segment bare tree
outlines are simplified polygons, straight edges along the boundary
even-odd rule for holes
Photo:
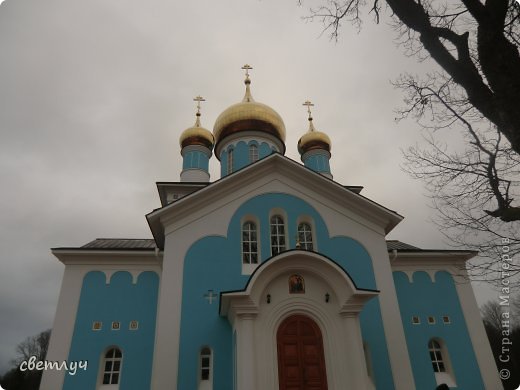
[[[405,150],[405,168],[412,176],[425,182],[437,212],[435,221],[452,244],[479,251],[481,256],[469,265],[470,274],[475,278],[499,281],[504,249],[511,258],[519,257],[520,250],[520,120],[520,6],[513,0],[348,0],[317,0],[320,5],[311,9],[308,19],[321,21],[333,40],[338,38],[342,22],[347,21],[359,29],[366,10],[378,23],[386,11],[391,10],[389,17],[396,32],[396,41],[408,56],[415,56],[420,61],[431,57],[439,66],[438,71],[421,76],[403,74],[394,84],[405,92],[404,107],[398,110],[398,119],[413,117],[424,131],[424,144]],[[463,146],[450,144],[445,140],[447,133],[452,139],[454,132],[458,134]],[[511,262],[509,271],[513,277],[520,276],[520,267],[517,262]]]
[[[424,181],[432,199],[432,203],[438,211],[435,221],[442,232],[453,245],[480,251],[480,258],[468,264],[470,273],[474,278],[499,281],[504,263],[499,261],[505,256],[514,259],[520,252],[520,218],[516,215],[519,209],[512,202],[520,196],[520,157],[494,125],[487,120],[465,99],[464,92],[444,74],[428,75],[428,83],[419,84],[413,76],[403,75],[395,84],[406,92],[404,108],[399,111],[399,119],[412,115],[424,130],[424,146],[410,147],[405,153],[405,170],[414,177]],[[460,151],[439,140],[439,134],[443,129],[461,130],[461,138],[464,148]],[[520,267],[517,262],[511,262],[507,264],[511,279],[520,276]]]
[[[518,107],[520,99],[520,55],[518,49],[520,41],[520,8],[514,0],[488,0],[483,3],[478,0],[374,0],[368,3],[364,0],[319,0],[320,5],[310,9],[310,20],[320,20],[333,39],[337,39],[342,21],[347,21],[359,28],[362,22],[363,11],[368,10],[378,23],[384,11],[388,9],[392,12],[390,16],[398,35],[397,40],[407,55],[416,55],[421,60],[430,56],[440,67],[440,71],[426,76],[424,80],[406,74],[397,84],[408,92],[408,110],[419,115],[438,111],[448,114],[442,128],[461,127],[468,133],[471,143],[476,142],[479,148],[482,144],[482,133],[478,133],[470,124],[479,119],[489,128],[496,130],[501,138],[495,141],[510,154],[520,155],[520,111]],[[493,201],[486,202],[487,214],[504,222],[520,221],[520,206],[516,204],[507,187],[507,179],[501,180],[499,166],[494,166],[493,150],[488,150],[489,145],[480,149],[480,153],[488,153],[491,172],[487,173],[488,184],[493,194]]]
[[[18,367],[22,361],[26,361],[33,356],[36,358],[36,361],[43,361],[47,353],[51,332],[51,330],[49,329],[34,336],[27,337],[26,339],[17,345],[16,350],[18,356],[12,361],[14,365]]]
[[[20,364],[24,361],[28,361],[33,355],[38,362],[44,360],[47,352],[51,331],[50,329],[38,334],[27,338],[16,346],[17,357],[10,362],[15,366],[0,378],[0,385],[7,390],[38,390],[42,375],[42,370],[24,371],[20,370]]]

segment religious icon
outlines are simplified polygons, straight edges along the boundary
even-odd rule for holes
[[[92,329],[95,330],[101,330],[102,326],[102,322],[98,321],[94,321],[96,322],[93,322],[93,326]]]
[[[133,319],[130,323],[129,328],[131,330],[137,330],[138,328],[138,321],[134,320]]]
[[[120,328],[120,322],[116,321],[115,321],[113,322],[112,323],[112,330],[119,330]]]
[[[305,293],[305,284],[304,279],[301,275],[295,274],[290,276],[289,281],[289,292],[292,294],[302,293],[301,294]]]

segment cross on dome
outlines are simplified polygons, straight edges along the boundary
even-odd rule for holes
[[[245,64],[241,69],[245,70],[246,80],[250,79],[249,78],[249,70],[251,70],[254,68],[248,64]]]
[[[246,86],[246,92],[244,97],[243,102],[252,102],[254,101],[251,94],[250,87],[251,81],[249,75],[249,70],[253,70],[253,67],[248,64],[245,64],[241,69],[245,70],[245,75],[246,77],[244,82]]]
[[[192,99],[197,102],[197,107],[196,118],[197,116],[196,122],[196,126],[200,127],[200,118],[201,114],[200,111],[201,105],[200,103],[204,101],[207,101],[201,96],[199,95]]]
[[[311,110],[311,106],[312,108],[314,105],[310,100],[306,100],[302,105],[307,107],[308,116],[309,124],[309,131],[315,131],[315,129],[312,121],[313,121]]]

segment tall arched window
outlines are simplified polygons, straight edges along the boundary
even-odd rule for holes
[[[446,372],[445,364],[442,355],[442,350],[440,344],[435,340],[430,340],[428,347],[429,347],[430,358],[432,363],[434,372]]]
[[[313,249],[313,245],[312,230],[310,224],[309,224],[305,222],[304,223],[300,223],[298,226],[298,239],[300,246],[301,249],[312,251]]]
[[[456,387],[455,377],[450,365],[448,353],[446,347],[442,341],[437,339],[431,339],[428,344],[429,353],[432,366],[433,370],[435,374],[435,378],[438,385],[442,384],[446,384],[450,387]]]
[[[256,144],[251,144],[249,147],[249,159],[251,163],[252,163],[258,160],[259,158],[258,148]]]
[[[122,354],[120,348],[115,347],[108,350],[105,355],[104,358],[102,382],[103,385],[118,385],[120,382],[120,378],[122,358]]]
[[[270,218],[270,227],[271,249],[271,253],[273,256],[285,251],[286,247],[285,232],[285,227],[283,218],[279,215],[276,215]]]
[[[212,390],[212,353],[211,348],[205,347],[200,350],[199,367],[199,390]]]
[[[227,163],[227,173],[229,174],[233,172],[233,163],[234,165],[233,156],[234,152],[233,148],[231,148],[228,150]]]
[[[258,247],[257,230],[255,222],[248,221],[243,224],[242,229],[242,258],[244,264],[254,264],[258,263]]]

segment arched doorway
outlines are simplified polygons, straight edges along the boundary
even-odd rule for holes
[[[325,364],[321,331],[315,322],[307,316],[301,315],[293,315],[284,320],[280,325],[277,332],[277,341],[279,388],[281,390],[327,390],[327,385]]]

